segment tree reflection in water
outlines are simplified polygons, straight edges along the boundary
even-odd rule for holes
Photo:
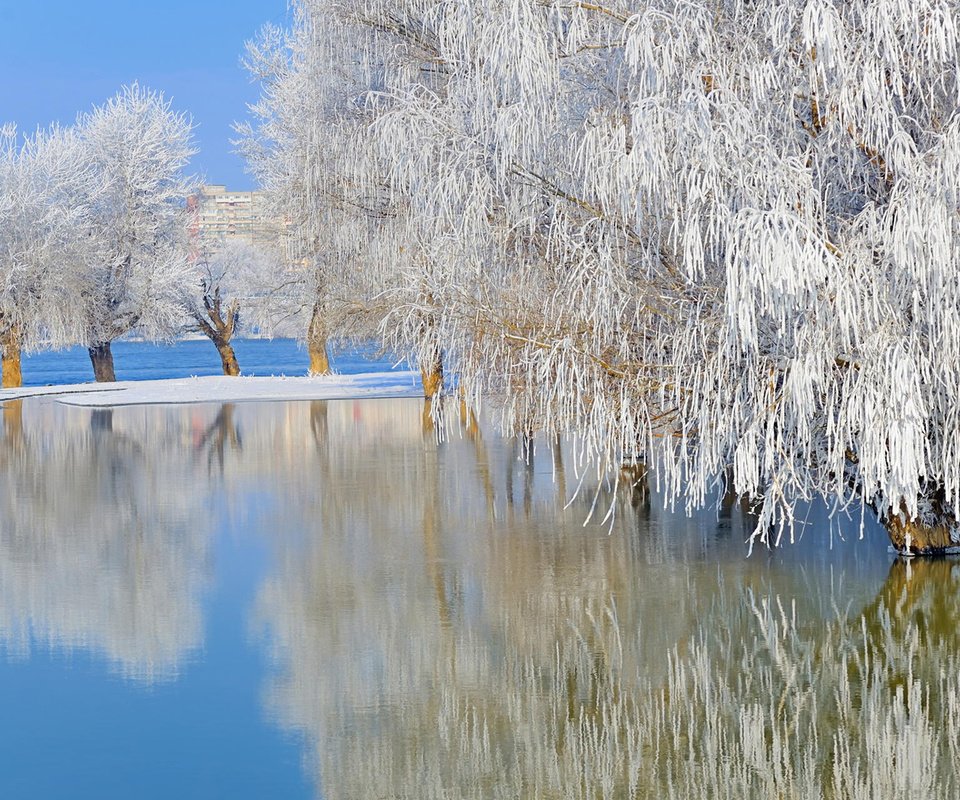
[[[3,412],[3,436],[0,442],[0,629],[0,648],[25,658],[34,645],[60,650],[85,649],[104,658],[123,675],[144,681],[175,677],[186,654],[201,645],[202,625],[199,596],[206,582],[210,528],[205,475],[192,468],[183,417],[163,409],[81,410],[40,403],[6,403]]]
[[[833,563],[834,554],[794,549],[744,558],[751,522],[736,505],[693,520],[667,513],[639,469],[622,478],[638,485],[613,500],[594,470],[576,460],[574,447],[504,440],[474,421],[447,412],[440,437],[413,401],[345,402],[67,411],[51,403],[4,405],[0,471],[0,637],[5,651],[26,654],[34,645],[95,651],[123,674],[146,681],[175,675],[202,638],[200,598],[209,579],[215,496],[222,494],[226,524],[257,531],[270,540],[270,573],[257,592],[256,621],[274,663],[266,706],[280,725],[303,733],[322,796],[349,798],[809,797],[960,796],[954,765],[960,762],[960,644],[956,628],[960,567],[949,561],[894,563],[885,582]],[[613,525],[598,523],[613,502]],[[594,523],[583,525],[597,496]]]
[[[569,509],[554,495],[556,470],[571,472],[570,453],[548,454],[539,442],[531,464],[512,463],[524,447],[473,432],[451,430],[439,441],[409,407],[376,437],[352,439],[340,405],[312,410],[319,471],[303,476],[308,508],[280,514],[276,527],[301,526],[300,534],[277,537],[277,570],[261,590],[257,611],[278,668],[267,700],[282,725],[305,733],[323,796],[350,798],[806,797],[951,796],[960,791],[954,771],[960,732],[960,662],[956,629],[958,567],[948,562],[895,563],[880,593],[861,610],[849,606],[852,588],[814,564],[779,563],[760,554],[745,560],[742,544],[751,527],[741,509],[726,507],[712,527],[668,516],[639,489],[618,498],[613,529],[582,525],[593,493],[588,484]]]

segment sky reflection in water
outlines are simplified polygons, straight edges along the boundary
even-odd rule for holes
[[[892,568],[882,535],[844,542],[815,509],[799,546],[745,557],[751,518],[735,505],[689,518],[663,510],[655,493],[624,492],[613,501],[600,483],[599,509],[615,508],[613,526],[583,525],[599,482],[567,445],[555,452],[539,441],[528,465],[521,444],[451,417],[441,444],[413,400],[71,410],[46,400],[5,405],[0,463],[0,797],[484,797],[771,796],[779,792],[845,796],[908,789],[918,796],[951,794],[958,698],[954,601],[960,574],[951,562]]]

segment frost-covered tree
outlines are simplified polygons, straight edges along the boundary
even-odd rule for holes
[[[282,262],[270,248],[257,246],[241,240],[229,241],[218,247],[201,251],[193,264],[193,279],[185,288],[183,301],[191,320],[191,327],[208,337],[217,348],[225,375],[235,376],[241,373],[231,341],[233,337],[241,328],[241,308],[245,319],[251,319],[260,327],[260,321],[268,316],[272,299],[270,291],[263,288],[274,284],[282,270]]]
[[[300,12],[325,21],[312,52],[333,52],[367,79],[365,91],[345,90],[359,108],[347,152],[331,151],[337,174],[352,176],[353,196],[385,198],[391,215],[389,237],[374,229],[355,248],[395,255],[392,269],[375,274],[381,328],[389,341],[414,351],[422,364],[442,352],[468,397],[503,396],[507,426],[579,434],[587,452],[609,462],[637,456],[660,465],[670,495],[703,504],[718,476],[730,473],[734,489],[762,505],[758,534],[784,530],[798,501],[821,496],[836,509],[871,505],[886,523],[896,547],[922,552],[957,544],[960,509],[960,288],[956,279],[960,129],[956,64],[960,4],[951,0],[852,2],[641,2],[577,3],[525,0],[453,5],[429,0],[299,0]],[[323,225],[362,232],[346,202]],[[297,124],[326,124],[307,104]]]
[[[96,177],[86,164],[75,133],[70,129],[55,128],[20,138],[12,125],[0,130],[0,341],[2,345],[3,387],[21,386],[21,353],[23,349],[47,345],[63,345],[74,341],[78,331],[71,311],[73,291],[70,270],[64,267],[82,258],[87,243],[75,233],[83,227],[87,202],[98,193]]]
[[[260,101],[252,108],[254,123],[239,126],[239,144],[259,182],[271,200],[276,214],[287,220],[290,267],[273,295],[285,310],[276,317],[297,320],[308,347],[311,373],[328,372],[327,344],[334,338],[366,338],[376,334],[383,317],[392,306],[383,289],[394,282],[408,254],[396,240],[403,214],[385,180],[368,180],[371,175],[384,175],[388,168],[371,148],[364,134],[375,117],[365,99],[383,77],[370,30],[342,18],[340,3],[312,2],[294,3],[292,28],[285,32],[269,25],[248,47],[246,64],[263,89]]]
[[[240,145],[277,215],[289,220],[289,248],[294,271],[277,296],[285,307],[282,315],[297,320],[296,327],[305,331],[311,373],[322,374],[330,372],[327,344],[330,325],[324,314],[324,278],[318,258],[322,247],[316,218],[326,198],[316,167],[323,158],[319,132],[327,122],[318,101],[318,77],[310,67],[315,61],[311,48],[298,48],[296,32],[288,35],[274,26],[266,26],[257,41],[248,44],[247,67],[263,86],[263,97],[252,110],[259,123],[256,130],[249,124],[239,127]]]
[[[189,277],[187,238],[189,219],[185,202],[194,189],[194,180],[183,172],[194,151],[191,120],[174,110],[163,95],[134,84],[121,90],[113,99],[78,118],[78,130],[89,161],[104,188],[90,205],[88,228],[80,232],[93,246],[77,270],[79,292],[78,312],[83,324],[83,342],[87,345],[97,381],[115,380],[111,342],[132,330],[148,336],[167,336],[182,325],[181,289]]]
[[[222,258],[205,256],[196,266],[200,275],[186,300],[188,311],[197,330],[207,336],[216,347],[221,360],[224,376],[239,376],[240,370],[231,341],[240,323],[240,300],[236,297],[225,296],[224,285],[232,261],[228,255]]]
[[[630,126],[624,129],[624,157],[610,158],[599,145],[617,130],[585,136],[586,189],[603,205],[619,182],[635,195],[631,223],[645,247],[644,272],[675,265],[680,279],[676,301],[662,310],[678,317],[642,353],[658,356],[658,373],[670,381],[658,389],[658,401],[677,414],[670,432],[680,434],[684,447],[666,449],[673,476],[684,475],[696,500],[711,476],[732,463],[735,489],[763,500],[762,525],[788,517],[798,498],[822,496],[839,508],[858,501],[878,509],[897,547],[920,551],[956,544],[960,504],[958,328],[960,293],[955,276],[960,139],[956,53],[960,5],[952,2],[809,2],[641,8],[624,26],[624,72],[630,80]]]

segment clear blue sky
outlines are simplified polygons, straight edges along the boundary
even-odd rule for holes
[[[255,100],[258,91],[240,65],[245,40],[252,38],[264,23],[284,24],[287,19],[287,0],[0,0],[0,122],[15,122],[26,131],[56,121],[69,125],[79,113],[107,99],[122,85],[136,80],[171,97],[176,109],[188,112],[194,119],[200,152],[192,167],[209,181],[240,189],[252,188],[252,178],[245,173],[242,159],[231,152],[232,122],[247,117],[246,103]]]

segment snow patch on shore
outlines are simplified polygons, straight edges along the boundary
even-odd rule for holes
[[[297,377],[238,377],[212,376],[142,381],[122,381],[110,384],[89,383],[41,387],[27,387],[0,390],[0,402],[30,397],[48,397],[58,402],[75,406],[98,407],[134,405],[215,402],[275,401],[376,398],[387,397],[423,397],[419,374],[413,371],[392,371],[362,374]]]

